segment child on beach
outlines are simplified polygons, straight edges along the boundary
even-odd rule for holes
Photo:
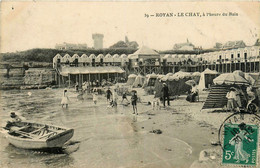
[[[160,109],[160,99],[158,98],[154,98],[152,102],[152,106],[154,111],[155,109],[158,110]]]
[[[107,103],[108,102],[110,102],[110,98],[112,94],[111,90],[110,89],[109,87],[106,92]]]
[[[116,91],[116,90],[115,88],[113,94],[112,92],[113,99],[112,99],[114,107],[115,106],[117,106],[118,95]]]
[[[62,109],[65,104],[66,108],[68,108],[68,103],[69,99],[67,94],[67,90],[65,89],[63,93],[62,102],[61,100]]]
[[[128,104],[129,102],[127,98],[126,92],[123,92],[122,97],[121,105],[125,99],[126,100]]]
[[[97,92],[95,92],[91,95],[93,95],[93,103],[96,104],[97,104],[97,98],[98,100],[97,96]]]
[[[132,92],[131,102],[133,107],[133,114],[137,113],[136,114],[138,115],[137,110],[137,101],[138,97],[137,99],[137,93],[136,92]]]

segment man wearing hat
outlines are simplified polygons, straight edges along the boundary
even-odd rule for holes
[[[8,121],[5,127],[5,129],[9,130],[12,126],[19,126],[19,125],[21,121],[22,120],[18,117],[19,116],[14,113],[16,112],[12,112],[11,111],[10,116],[12,119],[11,121]]]
[[[21,122],[21,120],[18,116],[18,115],[15,114],[15,112],[11,112],[10,117],[12,118],[12,122]]]
[[[167,83],[163,83],[162,93],[163,95],[163,104],[165,108],[165,103],[167,97],[167,103],[169,107],[170,105],[169,94],[169,90],[167,85],[165,84]]]

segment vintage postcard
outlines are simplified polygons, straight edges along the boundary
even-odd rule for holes
[[[242,167],[259,167],[260,80],[260,3],[256,1],[234,1],[230,2],[204,1],[133,1],[28,1],[2,0],[0,4],[0,125],[0,167],[71,168],[161,168]]]

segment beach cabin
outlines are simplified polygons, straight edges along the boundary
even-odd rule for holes
[[[138,74],[142,74],[144,75],[153,73],[161,73],[161,69],[160,64],[161,66],[160,59],[160,54],[154,50],[149,48],[145,46],[142,46],[142,47],[135,52],[135,53],[128,55],[129,63],[132,67],[134,71],[134,73]]]

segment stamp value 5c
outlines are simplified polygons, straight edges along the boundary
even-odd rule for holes
[[[243,122],[239,124],[225,123],[224,128],[223,150],[223,154],[222,161],[223,164],[235,164],[239,165],[256,166],[257,162],[258,136],[258,125],[248,125]]]

